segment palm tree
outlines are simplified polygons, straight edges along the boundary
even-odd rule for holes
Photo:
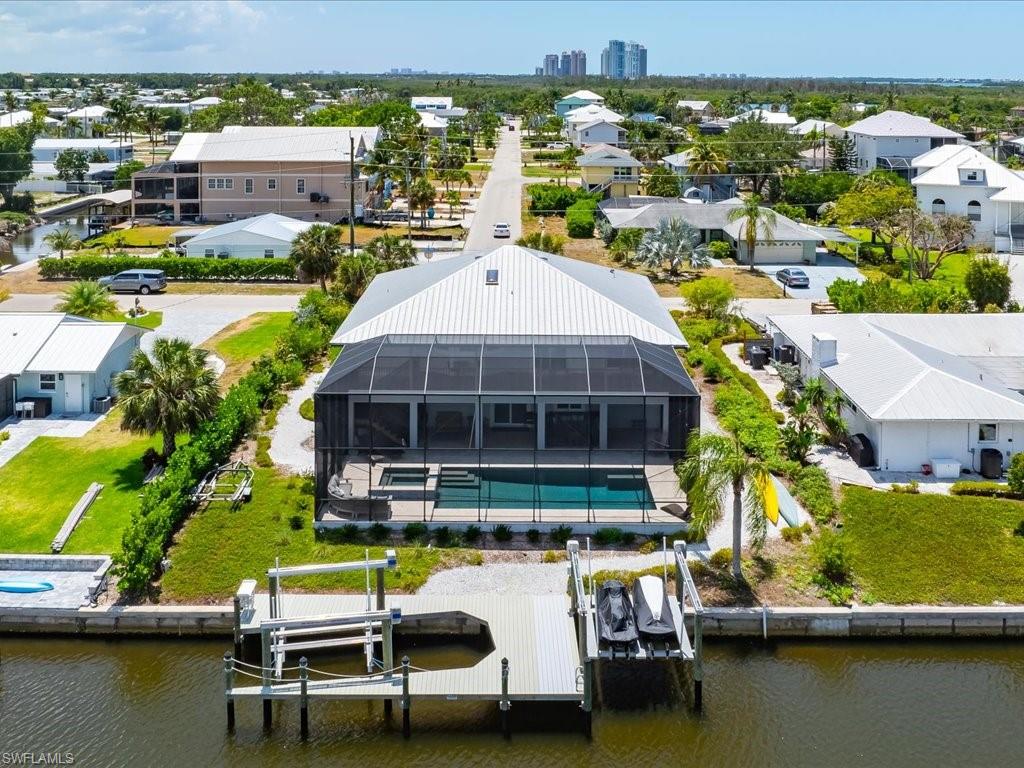
[[[62,293],[62,301],[57,305],[57,310],[81,317],[93,319],[99,319],[114,314],[117,310],[117,305],[107,288],[94,281],[82,280],[72,284]]]
[[[696,185],[712,184],[715,178],[728,172],[728,166],[725,157],[721,154],[713,143],[703,139],[697,139],[688,151],[689,155],[688,162],[688,173],[693,179]]]
[[[71,117],[67,117],[64,124],[66,137],[70,138],[77,134],[81,128],[81,123],[77,118]]]
[[[52,231],[43,237],[43,241],[53,249],[59,252],[59,257],[63,259],[65,250],[72,250],[79,241],[68,227]]]
[[[773,243],[776,218],[775,213],[769,209],[760,207],[761,199],[757,194],[743,200],[742,204],[729,212],[728,217],[729,222],[743,221],[740,234],[745,240],[750,271],[754,272],[754,264],[755,248],[758,241],[768,244]]]
[[[394,235],[383,235],[373,239],[364,246],[363,251],[374,258],[387,270],[401,269],[412,266],[416,263],[416,256],[415,247],[405,239]]]
[[[310,279],[319,280],[322,290],[326,292],[326,280],[333,276],[338,266],[343,249],[341,241],[341,232],[338,227],[325,224],[314,224],[296,236],[292,243],[290,257],[295,266]]]
[[[704,268],[710,266],[710,251],[701,241],[700,232],[681,218],[660,219],[656,228],[647,232],[643,237],[637,249],[637,258],[652,270],[659,270],[664,263],[668,262],[670,275],[675,276],[682,265],[688,263],[694,268]]]
[[[410,213],[417,210],[420,212],[421,228],[426,228],[426,210],[434,203],[436,196],[436,191],[432,183],[421,175],[412,185],[408,192],[408,201]]]
[[[4,101],[7,112],[13,112],[17,106],[17,102],[13,92],[9,89],[4,92]]]
[[[192,346],[187,340],[179,338],[160,338],[155,341],[152,352],[148,354],[140,349],[133,353],[127,370],[116,375],[114,381],[122,409],[121,430],[140,434],[154,435],[158,432],[162,433],[164,461],[169,458],[176,448],[176,434],[183,432],[192,432],[213,416],[220,400],[215,372],[207,366],[207,352]]]
[[[126,134],[129,134],[138,122],[138,116],[132,101],[124,96],[111,101],[108,116],[111,127],[118,133],[119,152],[118,157],[122,156],[121,147]]]
[[[742,580],[741,558],[743,518],[752,544],[756,549],[763,544],[767,531],[765,491],[772,480],[766,464],[758,459],[747,455],[737,437],[709,433],[701,434],[694,430],[687,444],[687,457],[681,465],[680,476],[692,518],[691,529],[701,538],[724,516],[727,493],[732,491],[732,573],[737,580]]]
[[[151,145],[151,160],[155,163],[155,156],[156,134],[163,129],[165,122],[165,118],[156,107],[147,107],[142,113],[140,119],[140,123],[148,135]]]

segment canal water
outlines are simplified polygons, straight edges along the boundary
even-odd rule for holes
[[[59,229],[68,228],[79,239],[85,239],[88,235],[88,216],[81,216],[47,223],[33,228],[21,233],[12,241],[10,250],[0,250],[0,264],[14,264],[27,262],[51,253],[51,249],[44,241],[45,236],[51,232]]]
[[[411,740],[401,739],[399,711],[391,725],[384,721],[380,704],[314,703],[310,710],[311,737],[305,744],[299,739],[298,707],[294,702],[276,703],[273,732],[264,734],[257,700],[238,703],[236,733],[226,734],[221,657],[228,641],[5,639],[0,639],[0,759],[7,753],[73,754],[75,766],[426,766],[444,768],[471,766],[598,766],[640,768],[651,766],[1001,766],[1019,764],[1024,747],[1024,645],[989,643],[789,643],[774,645],[731,643],[706,645],[705,712],[693,714],[671,667],[628,665],[603,670],[604,709],[595,713],[593,739],[588,742],[576,728],[578,713],[574,707],[513,704],[513,736],[507,743],[499,735],[496,706],[457,702],[413,705]],[[407,648],[414,664],[441,664],[443,650]]]

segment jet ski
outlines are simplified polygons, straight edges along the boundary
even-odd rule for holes
[[[639,639],[633,609],[628,592],[622,582],[613,579],[603,582],[597,593],[597,614],[599,638],[603,643],[622,646],[634,643]]]
[[[639,633],[644,639],[660,641],[669,640],[677,636],[668,596],[661,579],[652,575],[646,575],[637,579],[633,585],[633,602],[635,610],[636,622]]]

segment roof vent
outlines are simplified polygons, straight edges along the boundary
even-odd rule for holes
[[[485,281],[486,285],[499,285],[499,270],[495,269],[487,269],[486,272]]]

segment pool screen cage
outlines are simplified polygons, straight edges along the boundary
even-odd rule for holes
[[[671,467],[683,456],[687,436],[699,423],[699,395],[673,347],[649,343],[632,337],[568,337],[388,336],[346,344],[314,396],[317,514],[352,520],[490,521],[551,522],[552,515],[591,522],[597,511],[618,511],[640,523],[660,502],[648,481],[650,468],[664,470],[675,501],[678,489]]]

